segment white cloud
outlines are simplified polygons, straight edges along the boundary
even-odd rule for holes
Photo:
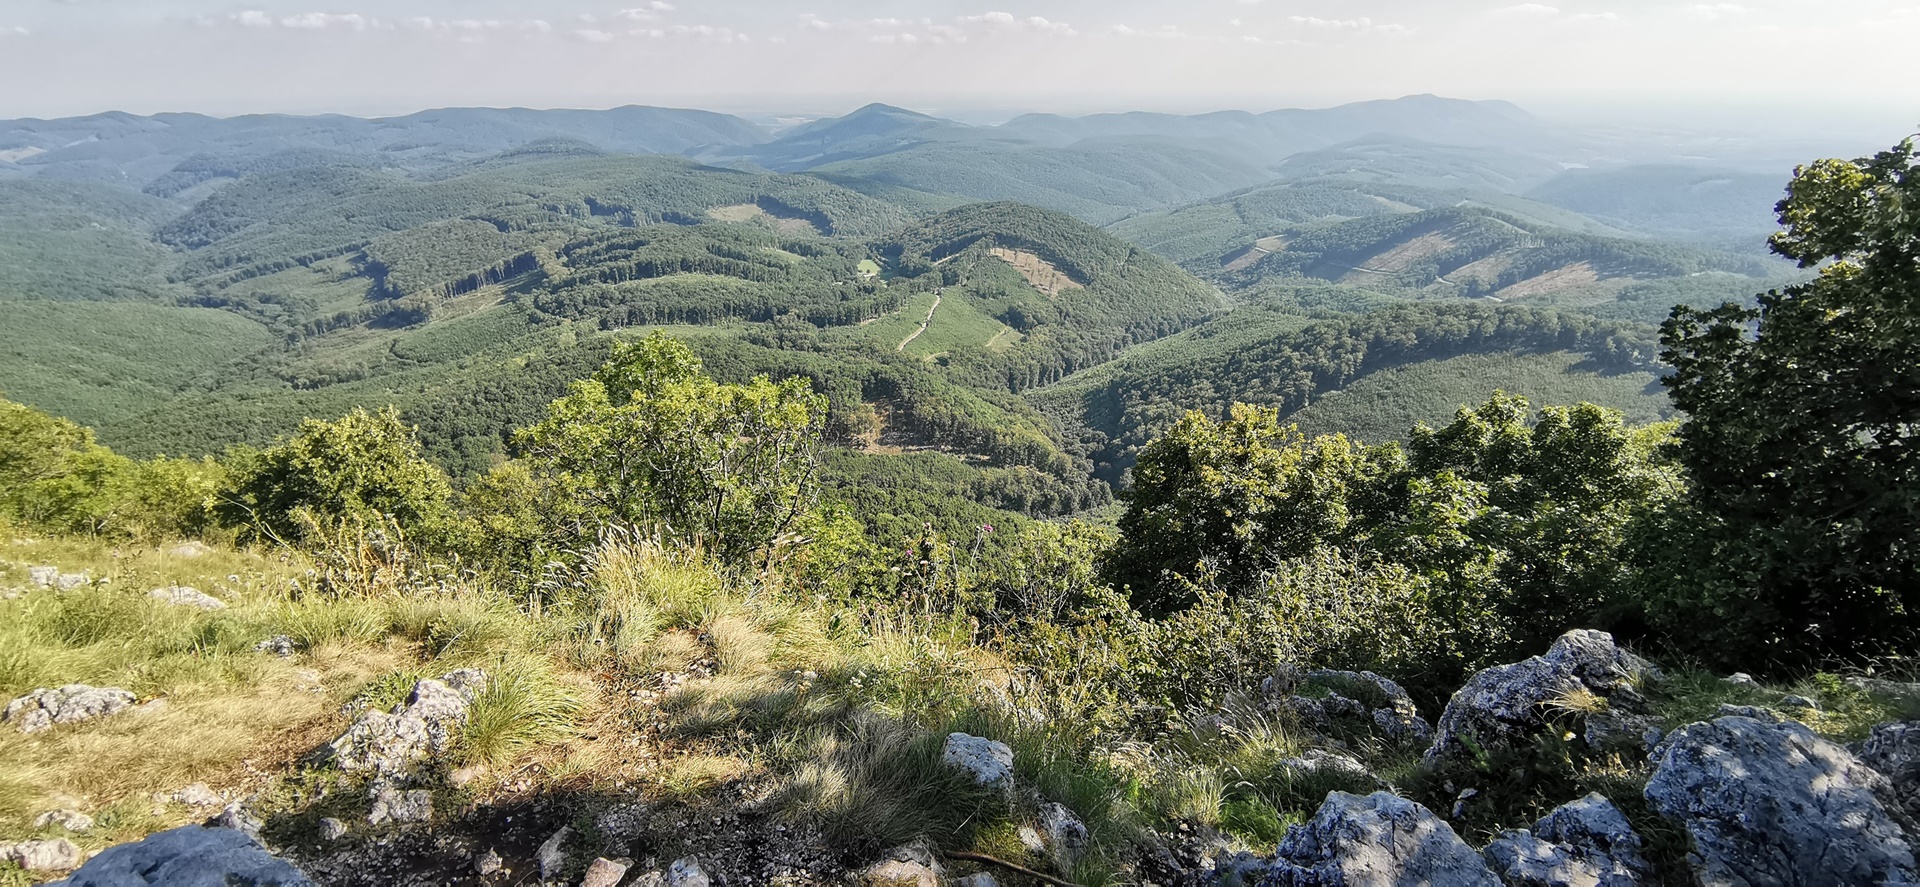
[[[27,28],[20,26],[0,26],[0,37],[15,36],[27,36],[31,33]]]
[[[1329,19],[1311,16],[1292,15],[1287,17],[1288,22],[1317,29],[1363,33],[1403,34],[1409,32],[1406,27],[1395,23],[1377,23],[1367,17],[1361,17],[1350,19]]]
[[[1060,36],[1075,36],[1077,31],[1064,22],[1056,22],[1040,16],[1019,17],[1005,11],[991,11],[980,15],[962,16],[957,19],[960,23],[985,25],[998,30],[1025,31],[1054,34]]]
[[[1688,7],[1688,11],[1701,18],[1712,20],[1729,17],[1744,15],[1750,12],[1748,8],[1739,4],[1727,3],[1697,4]]]
[[[233,16],[233,20],[244,27],[269,28],[274,27],[274,21],[266,12],[255,10],[247,10]]]
[[[1497,12],[1512,15],[1539,17],[1547,17],[1556,16],[1561,12],[1558,8],[1537,3],[1525,3],[1503,8]]]
[[[1114,26],[1110,29],[1112,33],[1119,36],[1133,38],[1138,37],[1168,39],[1192,39],[1193,35],[1174,25],[1164,25],[1157,28],[1135,28],[1121,24]]]
[[[281,27],[293,29],[319,30],[337,27],[342,27],[354,30],[365,30],[376,22],[358,14],[334,14],[314,12],[282,18],[278,21]]]
[[[606,31],[594,29],[580,29],[572,32],[573,36],[585,41],[593,43],[610,43],[616,39],[616,35]]]

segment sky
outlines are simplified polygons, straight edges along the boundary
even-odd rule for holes
[[[1694,120],[1704,114],[1763,121],[1776,115],[1909,126],[1920,122],[1920,90],[1913,82],[1912,48],[1920,42],[1920,0],[1748,0],[1738,3],[1566,0],[1514,4],[1503,0],[925,0],[539,0],[0,0],[0,117],[77,115],[108,110],[389,114],[454,105],[581,107],[652,104],[770,115],[836,114],[873,100],[974,118],[1012,111],[1201,110],[1309,107],[1419,93],[1514,100],[1534,109]]]

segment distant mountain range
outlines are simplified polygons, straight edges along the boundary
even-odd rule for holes
[[[1698,140],[1579,131],[1540,119],[1508,102],[1460,100],[1424,95],[1319,109],[1177,115],[1141,112],[1068,116],[1030,113],[996,126],[971,125],[882,104],[781,129],[710,111],[631,106],[600,111],[454,108],[389,118],[265,115],[224,118],[175,113],[141,116],[117,112],[65,119],[0,121],[0,178],[32,177],[124,187],[191,203],[221,184],[252,174],[327,165],[359,166],[419,174],[520,149],[548,153],[634,153],[686,155],[710,166],[809,174],[903,205],[936,212],[966,200],[1016,200],[1066,211],[1097,225],[1279,180],[1338,178],[1439,188],[1490,188],[1517,193],[1546,183],[1563,170],[1661,164],[1699,171],[1696,178],[1763,172],[1771,182],[1786,171],[1753,160],[1751,146],[1728,143],[1717,157]],[[1628,206],[1608,216],[1671,227],[1673,212]]]

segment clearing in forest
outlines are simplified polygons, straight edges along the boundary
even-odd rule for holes
[[[1004,261],[1016,270],[1037,290],[1052,299],[1064,290],[1084,288],[1078,283],[1047,261],[1034,253],[1000,247],[996,247],[990,250],[992,255]]]
[[[764,222],[782,234],[795,235],[805,234],[818,235],[823,233],[811,220],[797,217],[777,215],[757,204],[747,203],[712,208],[707,211],[707,216],[717,221],[737,223]]]
[[[1230,260],[1223,266],[1223,270],[1230,272],[1240,271],[1255,264],[1268,255],[1285,249],[1289,241],[1285,235],[1275,235],[1262,238]]]
[[[1405,270],[1419,260],[1438,254],[1453,248],[1457,244],[1444,232],[1431,232],[1406,241],[1355,266],[1355,272],[1395,273]]]
[[[1499,291],[1501,297],[1507,299],[1521,298],[1598,283],[1601,278],[1590,262],[1583,261],[1552,270],[1518,282]]]

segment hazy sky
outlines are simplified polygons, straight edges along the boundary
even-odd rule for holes
[[[1492,0],[958,0],[650,0],[546,0],[0,0],[0,117],[159,110],[390,113],[456,104],[602,107],[626,103],[692,105],[737,111],[837,112],[874,99],[930,110],[1268,109],[1429,92],[1467,98],[1510,98],[1532,106],[1653,101],[1793,113],[1877,112],[1908,125],[1920,120],[1920,96],[1911,62],[1920,34],[1920,0],[1744,0],[1738,3],[1560,0],[1514,4]]]

